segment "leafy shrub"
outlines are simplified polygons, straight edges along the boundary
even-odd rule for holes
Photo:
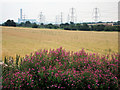
[[[32,28],[38,28],[38,25],[35,23],[33,23]]]
[[[113,89],[118,88],[118,54],[114,54],[111,56],[112,58],[109,57],[109,55],[105,56],[100,56],[96,54],[89,54],[84,51],[84,49],[83,49],[80,51],[75,53],[71,52],[68,52],[60,47],[59,49],[53,50],[50,49],[49,51],[44,49],[45,50],[40,50],[30,55],[29,57],[27,54],[23,60],[21,58],[21,63],[17,68],[13,67],[12,70],[7,70],[10,69],[3,68],[3,71],[6,70],[6,72],[3,72],[3,88],[32,88],[45,89],[49,88],[53,89],[57,88],[62,89],[99,89],[97,88],[105,89],[103,88]]]

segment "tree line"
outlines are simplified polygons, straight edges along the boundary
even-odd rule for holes
[[[80,30],[85,31],[120,31],[119,29],[120,27],[120,22],[119,20],[116,24],[116,26],[111,26],[101,25],[103,24],[99,25],[89,25],[86,23],[81,23],[83,24],[79,23],[76,24],[72,22],[68,23],[64,23],[59,25],[50,23],[51,24],[44,24],[42,23],[39,25],[35,23],[31,23],[30,21],[26,21],[25,23],[23,22],[19,24],[14,22],[13,20],[8,20],[1,25],[3,26],[7,26],[22,27],[27,27],[38,28],[42,28],[57,29],[72,30],[76,31],[74,30],[82,31]]]

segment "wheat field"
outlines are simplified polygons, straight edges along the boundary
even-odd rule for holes
[[[62,46],[64,48],[68,51],[73,51],[75,52],[81,50],[83,47],[86,52],[97,53],[103,55],[101,54],[117,53],[118,51],[118,32],[105,32],[87,31],[72,31],[62,30],[56,29],[58,30],[52,29],[42,29],[36,28],[38,29],[31,28],[13,27],[0,27],[2,34],[1,33],[0,35],[2,35],[2,57],[7,56],[11,56],[15,57],[16,54],[18,54],[22,56],[23,58],[26,54],[30,54],[32,52],[36,51],[40,49],[51,49],[55,48],[54,49],[58,48]]]

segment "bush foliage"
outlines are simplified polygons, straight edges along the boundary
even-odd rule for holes
[[[49,51],[44,49],[45,50],[40,50],[28,56],[27,54],[25,57],[26,58],[21,58],[21,60],[19,55],[17,55],[17,60],[15,64],[13,64],[13,61],[8,59],[9,58],[5,57],[5,64],[3,64],[3,73],[2,78],[3,80],[2,85],[3,83],[3,88],[19,88],[21,89],[26,88],[30,88],[46,89],[50,88],[48,89],[82,89],[105,89],[103,88],[113,89],[118,88],[118,75],[119,77],[118,70],[118,54],[112,54],[110,57],[109,55],[105,56],[100,56],[96,54],[86,53],[83,48],[81,51],[73,53],[74,52],[68,52],[64,49],[61,46],[60,48],[53,50],[50,49]],[[19,61],[19,65],[18,63]]]
[[[81,30],[84,31],[120,31],[119,27],[120,29],[120,23],[119,25],[120,21],[116,22],[114,22],[114,26],[107,25],[103,25],[102,22],[101,23],[102,24],[98,25],[97,24],[100,23],[99,21],[98,23],[90,22],[92,23],[75,23],[71,22],[69,23],[55,24],[50,23],[48,24],[44,24],[42,23],[39,25],[35,23],[32,23],[29,21],[18,23],[16,23],[12,20],[7,20],[6,22],[1,25],[4,26],[14,26],[15,27],[16,26],[21,27],[25,27],[38,28],[42,28],[57,29],[71,30],[78,31],[76,30],[81,31]],[[96,24],[95,25],[93,25],[92,24]],[[90,24],[92,25],[88,25],[89,24]],[[106,23],[108,23],[107,21]]]

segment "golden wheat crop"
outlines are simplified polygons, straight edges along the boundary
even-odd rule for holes
[[[24,55],[29,54],[32,52],[36,51],[40,49],[54,49],[58,48],[61,46],[67,50],[72,51],[78,51],[82,49],[83,47],[85,50],[85,51],[89,52],[102,54],[117,53],[118,51],[118,32],[104,32],[86,31],[71,31],[63,30],[45,29],[35,29],[31,28],[13,27],[0,27],[2,30],[2,56],[11,56],[15,57],[16,54],[20,54],[22,56],[26,56]]]

